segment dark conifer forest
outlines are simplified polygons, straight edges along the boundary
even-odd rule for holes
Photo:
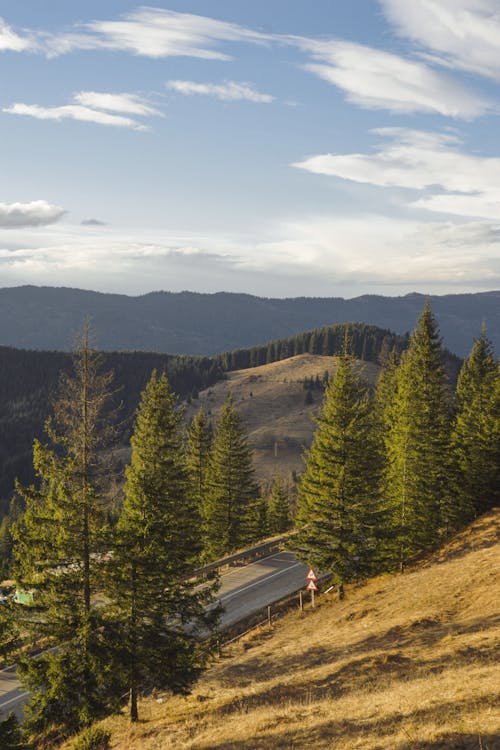
[[[69,371],[71,364],[71,354],[63,352],[43,352],[0,347],[0,480],[1,516],[5,513],[16,477],[23,482],[29,482],[33,478],[31,457],[33,440],[42,437],[43,425],[51,409],[51,401],[55,394],[60,372]],[[130,436],[133,416],[141,393],[149,379],[153,369],[166,373],[172,388],[179,397],[184,398],[217,382],[223,375],[220,364],[214,360],[204,357],[175,356],[138,352],[113,352],[103,354],[103,366],[114,372],[114,386],[113,403],[115,408],[120,407],[120,420],[122,424],[122,438],[125,443]]]

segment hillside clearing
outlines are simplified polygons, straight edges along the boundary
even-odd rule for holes
[[[301,473],[303,469],[302,453],[310,446],[315,426],[313,416],[321,404],[323,397],[323,390],[313,389],[313,404],[305,404],[304,379],[322,378],[327,371],[331,377],[336,372],[337,361],[335,357],[308,354],[303,354],[262,366],[227,373],[227,379],[200,393],[199,398],[186,408],[186,418],[190,419],[201,406],[216,424],[221,407],[231,392],[235,406],[241,414],[248,429],[249,443],[254,452],[254,463],[258,482],[267,484],[279,473],[291,480],[292,472]],[[372,363],[358,362],[365,378],[371,383],[375,382],[380,368]]]
[[[446,547],[403,575],[384,575],[348,589],[346,601],[339,602],[334,595],[323,595],[316,611],[292,612],[270,630],[264,628],[225,650],[187,698],[164,696],[143,700],[140,710],[144,720],[132,727],[121,716],[106,720],[105,726],[113,732],[112,750],[284,750],[289,748],[387,750],[499,749],[500,739],[497,656],[500,637],[500,589],[498,544],[500,516],[498,509],[482,518],[448,543]]]

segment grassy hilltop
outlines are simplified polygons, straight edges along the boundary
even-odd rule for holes
[[[199,394],[199,399],[194,400],[186,411],[186,418],[190,419],[199,408],[203,407],[215,424],[219,413],[229,394],[233,395],[233,403],[242,416],[248,429],[249,443],[254,452],[254,461],[258,482],[270,482],[278,472],[289,480],[292,472],[303,473],[303,450],[309,448],[316,425],[313,419],[323,400],[323,392],[317,388],[312,391],[313,402],[308,405],[303,384],[305,379],[321,378],[327,370],[331,378],[336,373],[337,357],[308,354],[301,354],[277,362],[227,373],[227,379],[216,383]],[[373,363],[360,361],[359,366],[368,382],[374,383],[380,368]]]
[[[112,750],[288,750],[292,748],[361,750],[497,750],[500,746],[497,655],[500,637],[500,586],[498,545],[500,514],[498,510],[484,516],[447,543],[445,547],[403,574],[384,575],[347,590],[347,599],[340,603],[333,594],[324,594],[316,611],[291,612],[269,631],[266,627],[225,650],[221,659],[214,663],[188,698],[161,696],[145,700],[142,707],[143,722],[132,727],[121,717],[106,720],[105,725],[112,733]]]

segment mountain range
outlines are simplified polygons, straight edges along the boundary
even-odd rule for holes
[[[335,298],[298,298],[276,299],[233,293],[154,292],[135,297],[67,288],[21,286],[0,289],[0,345],[29,349],[66,351],[71,349],[75,332],[81,329],[84,318],[90,317],[96,336],[96,344],[100,350],[136,350],[198,355],[210,355],[223,351],[252,346],[292,335],[305,330],[345,322],[361,322],[389,329],[401,334],[411,331],[427,299],[425,295],[414,293],[399,297],[365,295],[351,299]],[[429,296],[446,347],[459,356],[466,356],[484,321],[497,352],[500,348],[500,290],[482,293]]]

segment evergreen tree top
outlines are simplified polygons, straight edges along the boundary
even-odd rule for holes
[[[490,380],[495,377],[498,368],[498,364],[495,359],[492,343],[486,336],[486,330],[483,324],[480,336],[474,340],[472,349],[469,355],[465,360],[458,379],[457,388],[457,396],[459,400],[463,396],[465,391],[471,388],[476,388],[486,380]]]

